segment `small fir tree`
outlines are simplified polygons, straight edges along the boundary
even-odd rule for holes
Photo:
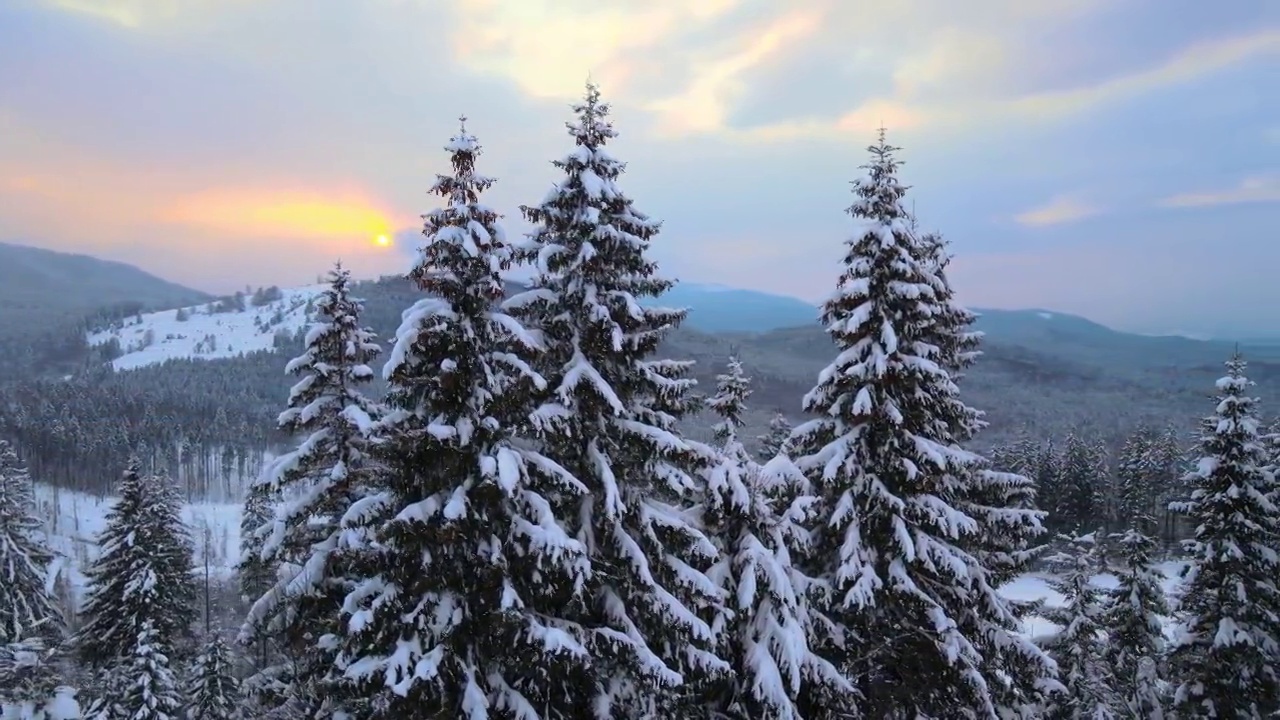
[[[644,299],[662,296],[674,283],[661,277],[646,252],[660,225],[640,212],[617,184],[625,166],[604,149],[615,133],[608,120],[609,109],[594,86],[588,86],[586,100],[575,107],[576,120],[568,125],[577,147],[555,164],[565,175],[539,206],[521,208],[535,228],[521,257],[535,264],[531,289],[510,299],[507,306],[544,334],[546,350],[537,364],[548,384],[543,406],[532,415],[544,450],[584,484],[588,491],[577,511],[576,535],[591,557],[593,570],[585,586],[587,605],[580,621],[588,628],[592,686],[586,698],[596,716],[619,718],[679,717],[697,713],[697,687],[729,672],[729,665],[714,652],[712,627],[705,620],[721,602],[720,593],[704,572],[715,559],[715,545],[697,528],[690,510],[702,491],[700,477],[716,459],[713,449],[679,436],[676,424],[697,406],[688,362],[652,358],[661,341],[684,320],[685,311],[646,306]]]
[[[1230,718],[1260,718],[1280,710],[1280,689],[1276,666],[1280,634],[1280,597],[1275,580],[1280,573],[1280,515],[1275,504],[1276,484],[1266,469],[1266,449],[1260,438],[1254,398],[1247,394],[1253,384],[1245,375],[1246,364],[1238,353],[1227,362],[1227,375],[1217,382],[1218,402],[1213,414],[1205,419],[1200,444],[1201,459],[1186,479],[1193,488],[1190,498],[1174,507],[1187,515],[1195,529],[1194,538],[1186,544],[1192,560],[1184,572],[1181,611],[1185,618],[1185,631],[1171,653],[1171,679],[1177,684],[1173,708],[1179,716]]]
[[[36,517],[33,483],[10,444],[0,439],[0,644],[17,643],[37,637],[53,645],[63,640],[64,620],[55,600],[46,590],[48,571],[54,557],[43,534],[43,523]]]
[[[1111,593],[1111,602],[1105,621],[1108,637],[1106,650],[1107,662],[1115,679],[1113,684],[1119,705],[1131,717],[1164,720],[1164,689],[1159,670],[1164,657],[1164,642],[1162,616],[1170,613],[1160,581],[1160,575],[1153,565],[1152,554],[1156,547],[1155,540],[1142,532],[1141,527],[1151,524],[1149,515],[1140,514],[1133,519],[1135,526],[1115,538],[1122,564],[1118,572],[1118,585]]]
[[[1047,609],[1046,618],[1060,627],[1060,631],[1046,643],[1057,663],[1060,681],[1065,685],[1065,692],[1056,695],[1048,705],[1045,716],[1051,720],[1107,720],[1116,716],[1113,710],[1115,703],[1112,672],[1106,662],[1106,646],[1101,634],[1105,627],[1105,615],[1108,609],[1104,596],[1093,583],[1093,577],[1103,569],[1102,556],[1094,534],[1062,537],[1068,549],[1054,556],[1051,561],[1068,566],[1065,574],[1051,585],[1064,599],[1063,606]]]
[[[115,672],[120,673],[122,693],[113,717],[131,720],[177,720],[182,706],[180,693],[162,637],[151,619],[145,619],[138,630],[135,643],[125,665]]]
[[[854,692],[839,670],[810,649],[808,637],[814,630],[808,599],[816,583],[792,564],[792,554],[808,549],[808,534],[800,524],[814,500],[795,483],[770,482],[760,465],[751,458],[737,437],[751,386],[736,358],[730,358],[727,372],[718,377],[717,391],[707,404],[722,418],[713,426],[723,460],[710,472],[707,505],[708,521],[720,546],[721,558],[710,574],[727,597],[728,610],[718,618],[724,656],[732,662],[737,672],[713,701],[711,710],[717,718],[800,720],[805,716],[799,704],[803,685],[813,692],[834,696]],[[774,457],[774,464],[784,462],[782,457]]]
[[[360,325],[362,302],[350,294],[351,274],[338,264],[328,277],[329,285],[316,304],[317,315],[306,336],[304,352],[286,365],[286,373],[301,377],[291,390],[287,407],[277,419],[282,430],[303,438],[296,450],[278,457],[265,474],[263,487],[255,488],[250,499],[288,498],[276,506],[272,521],[254,532],[263,549],[251,569],[266,574],[257,564],[282,568],[274,582],[253,604],[241,630],[240,641],[246,645],[261,645],[269,638],[282,644],[291,662],[289,685],[284,702],[309,714],[324,711],[337,696],[333,662],[342,604],[354,581],[350,577],[357,552],[346,544],[341,521],[354,504],[371,492],[372,450],[378,441],[375,420],[381,414],[378,406],[361,392],[374,376],[369,364],[381,351],[372,332]],[[264,670],[278,677],[278,670]]]
[[[232,665],[233,660],[229,648],[219,635],[215,634],[206,644],[194,662],[185,695],[184,710],[184,720],[231,720],[240,717],[237,706],[239,689]]]
[[[1058,493],[1057,504],[1053,510],[1063,526],[1077,533],[1099,521],[1103,514],[1102,496],[1095,455],[1088,441],[1077,433],[1071,432],[1065,440],[1058,481]]]
[[[789,453],[789,440],[792,430],[792,425],[785,415],[779,412],[774,415],[769,424],[767,432],[757,438],[760,444],[757,457],[760,463],[767,463],[779,455]]]
[[[131,460],[117,488],[119,498],[106,515],[106,526],[97,541],[101,551],[87,571],[88,589],[82,616],[84,623],[74,639],[80,658],[92,668],[113,668],[132,659],[138,645],[138,629],[147,626],[154,642],[162,645],[166,653],[189,642],[193,636],[192,619],[196,614],[197,585],[192,575],[193,543],[181,517],[182,499],[168,476],[142,475],[136,458]]]
[[[585,679],[588,672],[587,634],[570,616],[582,613],[583,591],[591,572],[584,545],[565,527],[586,489],[562,467],[512,435],[532,407],[531,394],[547,385],[525,360],[541,343],[500,307],[504,288],[500,272],[510,265],[511,250],[499,225],[500,216],[479,200],[494,181],[475,172],[480,145],[464,126],[448,145],[454,174],[440,175],[432,189],[446,204],[424,216],[426,244],[409,276],[427,296],[406,311],[385,371],[389,384],[384,456],[387,466],[374,556],[364,582],[349,595],[344,610],[350,617],[342,664],[374,709],[374,717],[401,720],[440,718],[555,720],[577,717],[587,704]]]

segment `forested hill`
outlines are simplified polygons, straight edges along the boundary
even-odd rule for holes
[[[96,491],[115,476],[130,446],[143,442],[197,492],[234,496],[239,482],[255,473],[263,455],[283,439],[273,430],[291,381],[283,373],[285,361],[299,350],[313,288],[265,289],[187,307],[180,321],[177,311],[122,318],[94,338],[108,343],[106,359],[134,350],[116,361],[129,371],[112,372],[98,365],[67,382],[61,376],[0,386],[0,434],[15,439],[39,476]],[[1107,438],[1120,437],[1140,422],[1190,428],[1205,410],[1205,401],[1232,345],[1179,338],[1154,338],[1117,332],[1080,318],[1040,310],[986,311],[978,326],[986,332],[985,355],[962,382],[969,402],[986,411],[992,426],[978,445],[1006,438],[1025,425],[1044,438],[1076,427]],[[816,324],[761,333],[709,334],[682,327],[662,350],[669,356],[697,360],[697,378],[708,388],[730,353],[738,353],[755,382],[747,438],[762,432],[775,410],[798,418],[801,398],[835,351],[821,328]],[[366,300],[365,320],[386,343],[400,323],[402,311],[419,298],[419,292],[401,277],[358,284],[357,294]],[[1245,347],[1266,415],[1280,404],[1280,350]],[[700,418],[687,428],[693,435],[706,433]]]
[[[83,334],[87,327],[100,319],[202,301],[208,297],[204,293],[169,282],[130,265],[79,254],[64,253],[16,244],[0,243],[0,355],[10,376],[45,371],[64,371],[84,358]]]

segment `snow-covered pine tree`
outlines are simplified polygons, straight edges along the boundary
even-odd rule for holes
[[[1218,402],[1213,414],[1205,419],[1199,445],[1201,458],[1187,479],[1193,488],[1190,497],[1174,508],[1187,515],[1196,533],[1187,546],[1192,559],[1184,574],[1180,610],[1185,618],[1185,632],[1171,650],[1171,680],[1177,684],[1173,708],[1180,717],[1263,718],[1280,709],[1280,682],[1275,661],[1280,653],[1280,595],[1275,581],[1280,575],[1280,513],[1275,505],[1276,483],[1266,469],[1266,449],[1260,438],[1254,398],[1247,394],[1253,383],[1245,376],[1246,362],[1236,353],[1226,364],[1228,374],[1217,382]]]
[[[1118,707],[1126,711],[1128,717],[1163,720],[1165,691],[1160,675],[1164,654],[1164,640],[1161,616],[1169,614],[1169,608],[1151,555],[1158,544],[1140,528],[1150,526],[1150,515],[1144,513],[1133,518],[1133,528],[1114,537],[1122,565],[1117,571],[1118,585],[1111,593],[1111,602],[1105,618],[1108,640],[1105,653],[1112,676]]]
[[[130,661],[136,651],[139,629],[149,622],[155,641],[169,654],[190,642],[194,635],[191,621],[196,615],[197,586],[192,575],[193,543],[181,516],[181,497],[168,477],[154,474],[142,475],[137,458],[131,459],[116,489],[119,498],[106,515],[106,526],[97,539],[101,552],[87,570],[88,586],[86,601],[81,613],[84,623],[74,639],[79,656],[89,667],[111,669]]]
[[[546,404],[534,414],[544,451],[576,476],[590,491],[578,510],[577,538],[587,546],[594,568],[585,590],[588,601],[581,620],[588,629],[593,674],[589,700],[598,718],[678,718],[697,711],[680,707],[696,700],[695,685],[729,671],[728,665],[712,651],[713,631],[705,619],[722,600],[704,571],[715,559],[715,546],[699,529],[688,510],[702,492],[700,477],[715,459],[714,449],[678,436],[677,421],[696,408],[689,362],[652,358],[663,338],[685,318],[685,311],[642,306],[643,298],[656,298],[673,286],[645,254],[660,225],[637,210],[616,183],[625,166],[604,149],[615,134],[597,88],[590,84],[569,128],[577,147],[555,165],[566,174],[539,206],[521,208],[535,228],[521,257],[536,264],[530,289],[511,298],[506,306],[543,332],[547,349],[538,365],[547,382]]]
[[[118,672],[117,677],[121,682],[121,695],[111,717],[123,720],[178,720],[182,705],[180,693],[175,675],[171,667],[167,647],[153,620],[149,618],[142,621],[126,663]]]
[[[1152,466],[1153,450],[1151,432],[1144,427],[1139,427],[1127,437],[1116,462],[1116,477],[1115,520],[1123,527],[1134,528],[1145,535],[1153,531],[1151,512],[1155,504],[1154,494],[1155,472]]]
[[[810,615],[808,594],[814,582],[791,563],[792,555],[808,549],[808,534],[800,524],[812,503],[812,496],[788,491],[764,480],[761,466],[751,458],[738,437],[751,385],[736,357],[730,359],[727,371],[717,377],[717,391],[707,404],[721,419],[713,427],[723,459],[709,473],[706,519],[720,548],[721,558],[709,574],[726,596],[729,610],[716,619],[725,625],[717,628],[724,656],[732,662],[736,672],[713,697],[708,710],[716,718],[748,720],[758,718],[801,720],[804,716],[800,703],[802,684],[814,693],[847,694],[854,690],[836,667],[810,650],[808,639],[817,620]],[[776,455],[771,462],[783,462],[784,458]]]
[[[480,145],[464,126],[448,145],[454,174],[439,176],[431,192],[444,198],[444,206],[424,215],[426,242],[409,276],[427,296],[407,310],[383,374],[389,383],[384,456],[387,465],[381,515],[387,519],[377,531],[378,553],[364,582],[349,595],[344,610],[350,617],[344,664],[382,719],[440,718],[554,720],[578,716],[587,704],[588,652],[583,631],[565,615],[579,613],[591,569],[583,545],[565,529],[586,489],[565,470],[511,434],[533,408],[532,393],[547,386],[526,359],[541,343],[499,307],[505,286],[499,273],[510,265],[512,251],[499,224],[500,216],[479,199],[494,181],[475,172]]]
[[[895,178],[899,164],[882,134],[874,146],[868,176],[854,184],[857,198],[849,213],[868,222],[865,231],[849,240],[839,287],[823,307],[823,322],[841,352],[804,399],[804,410],[815,418],[796,428],[792,438],[799,467],[810,476],[822,505],[812,527],[815,544],[809,555],[812,573],[831,581],[835,603],[826,610],[850,632],[842,648],[826,648],[859,686],[861,716],[881,718],[964,716],[988,717],[1024,711],[1038,686],[1052,686],[1052,665],[1040,650],[1017,635],[1017,618],[997,591],[992,573],[979,562],[979,548],[996,550],[981,534],[997,530],[988,523],[1036,518],[1032,511],[992,508],[975,516],[986,488],[985,460],[957,444],[974,431],[977,413],[962,403],[948,368],[959,364],[961,320],[938,320],[951,310],[930,248],[913,235],[902,201],[906,188]],[[1019,655],[1017,662],[989,662],[1005,653]],[[835,715],[851,708],[824,708]]]
[[[1059,493],[1056,506],[1050,510],[1062,527],[1069,528],[1076,534],[1100,521],[1102,517],[1102,496],[1096,472],[1095,455],[1089,442],[1077,432],[1070,432],[1065,440],[1059,475]]]
[[[270,484],[266,482],[253,482],[246,490],[240,521],[241,552],[236,569],[241,600],[251,606],[271,589],[276,579],[277,565],[264,559],[262,552],[264,542],[270,533],[270,524],[274,517],[276,503],[270,493]],[[253,645],[248,651],[245,659],[253,670],[253,674],[264,672],[273,673],[270,664],[276,638],[268,637],[266,633],[252,639]],[[275,683],[264,683],[268,678],[260,676],[245,688],[249,695],[264,702],[264,693],[256,691],[259,686],[269,686]],[[269,704],[275,704],[274,698]]]
[[[67,706],[61,697],[70,689],[59,685],[60,677],[58,647],[47,645],[39,634],[20,641],[0,643],[0,718],[7,720],[53,720],[57,718],[79,718],[78,705],[74,705],[75,713],[67,713]]]
[[[42,523],[35,515],[34,489],[30,477],[10,444],[0,439],[0,644],[18,643],[24,640],[39,637],[53,646],[62,640],[64,629],[63,617],[54,599],[47,591],[47,574],[54,557],[44,537]]]
[[[255,600],[240,631],[240,643],[257,647],[270,640],[280,645],[289,663],[288,684],[283,702],[307,716],[333,712],[326,704],[336,699],[340,676],[334,669],[336,633],[340,632],[342,603],[351,586],[358,551],[345,545],[342,519],[355,503],[370,494],[376,466],[371,454],[378,440],[375,422],[381,413],[378,404],[364,396],[362,388],[374,378],[369,364],[381,351],[372,332],[359,324],[363,302],[351,295],[351,274],[339,264],[328,274],[329,285],[316,302],[316,317],[306,333],[304,353],[287,363],[286,373],[300,377],[290,392],[287,407],[278,418],[279,428],[302,439],[296,449],[275,459],[249,497],[280,498],[271,521],[254,532],[262,545],[257,562],[280,569],[270,587]],[[266,667],[259,671],[279,678],[279,668]],[[249,681],[250,689],[263,686],[260,678]]]
[[[1060,631],[1045,643],[1057,662],[1059,677],[1065,688],[1065,692],[1055,695],[1047,705],[1044,716],[1052,720],[1106,720],[1116,716],[1114,709],[1116,703],[1112,675],[1106,659],[1106,644],[1099,632],[1106,628],[1105,616],[1108,611],[1106,599],[1092,581],[1094,576],[1103,570],[1103,560],[1094,533],[1063,537],[1066,549],[1049,560],[1066,566],[1066,572],[1050,584],[1064,599],[1063,606],[1045,609],[1046,618],[1060,627]]]
[[[792,425],[783,413],[777,412],[771,419],[766,433],[758,436],[759,448],[756,456],[760,463],[767,463],[780,454],[785,454],[789,452],[789,440],[792,430]]]
[[[206,643],[192,666],[184,698],[184,720],[232,720],[241,716],[238,707],[239,695],[238,681],[233,673],[231,650],[216,632]]]
[[[1062,456],[1051,437],[1039,449],[1036,459],[1036,468],[1034,474],[1034,484],[1037,490],[1037,507],[1047,513],[1045,524],[1047,530],[1052,533],[1066,526],[1057,508],[1062,504],[1064,492],[1062,481]]]

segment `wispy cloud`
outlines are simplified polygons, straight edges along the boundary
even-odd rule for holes
[[[1280,202],[1280,174],[1247,177],[1234,187],[1220,190],[1193,192],[1177,194],[1159,200],[1157,204],[1162,207],[1171,208],[1193,208],[1252,203],[1267,203]]]
[[[1074,222],[1098,215],[1102,211],[1097,207],[1068,195],[1062,195],[1052,199],[1045,205],[1030,209],[1015,216],[1015,221],[1022,225],[1030,227],[1043,227]]]

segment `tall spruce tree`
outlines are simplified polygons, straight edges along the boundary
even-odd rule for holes
[[[1094,533],[1063,537],[1066,549],[1051,559],[1068,567],[1064,575],[1051,584],[1064,600],[1062,607],[1047,609],[1046,618],[1060,627],[1060,631],[1046,642],[1057,663],[1058,669],[1065,691],[1054,696],[1047,705],[1044,717],[1054,720],[1108,720],[1116,716],[1112,669],[1107,666],[1106,647],[1100,632],[1106,628],[1107,599],[1092,581],[1103,568],[1101,549]]]
[[[152,619],[148,618],[142,622],[126,664],[118,673],[121,695],[110,716],[122,720],[178,720],[182,704],[176,677],[171,667],[165,644]]]
[[[1133,527],[1144,533],[1151,531],[1151,511],[1155,504],[1154,494],[1155,471],[1152,465],[1154,455],[1151,432],[1142,426],[1129,435],[1121,449],[1116,465],[1116,521],[1127,527]]]
[[[65,627],[60,609],[47,591],[47,576],[54,557],[43,534],[43,524],[35,515],[34,488],[30,477],[11,445],[0,439],[0,644],[8,644],[39,637],[52,647],[61,641]]]
[[[704,572],[716,556],[714,544],[698,529],[687,511],[702,491],[699,477],[716,459],[713,449],[679,436],[676,423],[697,406],[688,362],[652,358],[660,343],[685,318],[685,312],[643,305],[644,298],[656,298],[673,286],[645,254],[660,225],[640,212],[617,185],[625,166],[604,149],[615,134],[597,88],[590,85],[569,126],[576,148],[555,164],[565,175],[539,206],[521,208],[535,228],[521,257],[535,264],[531,289],[510,299],[507,306],[543,333],[547,350],[538,364],[548,384],[544,405],[534,413],[544,451],[580,479],[589,492],[579,506],[575,534],[591,556],[593,569],[585,589],[587,604],[580,621],[586,626],[593,673],[589,702],[598,718],[680,717],[698,712],[686,706],[696,699],[695,687],[729,671],[728,664],[713,651],[713,631],[706,619],[721,602],[720,593]]]
[[[716,718],[799,720],[805,717],[800,701],[802,685],[833,696],[854,691],[837,667],[810,650],[809,637],[816,629],[808,598],[816,583],[791,562],[808,548],[808,534],[799,521],[804,519],[814,499],[795,485],[786,489],[766,480],[761,466],[751,458],[738,437],[751,385],[736,358],[731,358],[726,372],[718,376],[716,393],[707,403],[720,418],[713,428],[723,459],[709,474],[707,516],[722,555],[710,575],[724,591],[729,611],[720,617],[725,626],[718,628],[724,654],[737,670],[714,697],[709,710]]]
[[[565,527],[587,489],[562,467],[512,435],[533,407],[532,394],[547,384],[525,360],[541,342],[499,307],[505,287],[499,273],[510,265],[512,251],[499,224],[500,216],[479,199],[494,181],[475,172],[480,145],[464,126],[447,146],[454,173],[439,176],[432,190],[446,204],[424,216],[426,244],[409,276],[427,296],[406,311],[385,371],[389,384],[384,453],[387,466],[382,516],[387,518],[375,535],[380,550],[366,579],[347,599],[351,635],[346,640],[347,674],[359,682],[380,718],[517,718],[547,720],[575,717],[587,704],[588,651],[584,631],[570,616],[580,613],[591,570],[584,545]]]
[[[328,275],[328,286],[316,304],[316,317],[305,337],[305,351],[286,365],[286,372],[299,377],[278,420],[279,428],[302,439],[298,448],[277,458],[262,478],[263,487],[251,490],[251,497],[282,498],[270,522],[255,531],[256,541],[263,543],[256,563],[282,568],[273,584],[253,603],[239,635],[245,645],[260,645],[269,637],[282,645],[289,660],[289,687],[282,701],[301,715],[330,714],[340,678],[334,671],[334,653],[344,599],[352,587],[352,569],[357,551],[344,543],[343,517],[355,503],[371,493],[372,449],[378,441],[376,425],[380,407],[361,392],[374,376],[369,364],[381,351],[372,332],[360,325],[362,302],[350,294],[351,273],[338,264]],[[249,569],[263,572],[255,562]],[[279,676],[275,669],[261,671]]]
[[[1062,526],[1070,529],[1076,534],[1085,528],[1094,526],[1103,516],[1103,505],[1095,454],[1089,442],[1077,432],[1072,432],[1066,437],[1060,468],[1057,504],[1053,510]]]
[[[1205,419],[1199,445],[1201,457],[1188,479],[1193,488],[1190,498],[1175,507],[1187,515],[1195,529],[1194,539],[1187,543],[1192,559],[1183,576],[1184,587],[1180,610],[1185,617],[1185,631],[1171,653],[1171,678],[1177,685],[1173,708],[1180,717],[1251,718],[1266,717],[1280,709],[1280,682],[1275,662],[1280,653],[1280,596],[1275,579],[1280,575],[1280,515],[1275,504],[1276,486],[1273,476],[1265,470],[1266,448],[1260,438],[1254,398],[1247,394],[1253,384],[1245,375],[1246,363],[1237,352],[1226,364],[1228,374],[1217,382],[1218,401],[1213,414]]]
[[[87,597],[81,613],[84,623],[74,640],[81,659],[92,668],[115,669],[135,658],[143,628],[148,628],[151,643],[167,654],[183,651],[195,635],[191,623],[196,614],[197,585],[192,575],[194,546],[181,516],[182,499],[168,476],[141,473],[137,458],[131,460],[116,489],[119,498],[106,515],[106,526],[97,539],[101,551],[86,572],[88,583]]]
[[[1017,635],[1017,617],[996,591],[995,579],[979,558],[1000,548],[982,536],[1012,523],[1039,526],[1032,511],[988,506],[1002,480],[985,476],[985,459],[958,446],[979,427],[979,415],[959,400],[950,369],[961,367],[973,341],[962,333],[966,318],[946,293],[935,249],[915,236],[902,203],[906,189],[896,177],[899,164],[882,131],[865,178],[855,183],[856,200],[849,214],[866,221],[866,230],[849,241],[838,289],[823,307],[823,322],[841,352],[804,399],[804,410],[816,418],[796,428],[792,439],[800,468],[811,476],[822,507],[811,526],[816,544],[809,556],[813,573],[831,582],[834,602],[828,610],[851,634],[843,646],[826,648],[859,686],[862,716],[882,718],[977,716],[1030,712],[1037,690],[1052,685],[1052,665],[1040,650]],[[1018,655],[1017,662],[991,663],[988,658]],[[825,707],[828,714],[850,711]]]

